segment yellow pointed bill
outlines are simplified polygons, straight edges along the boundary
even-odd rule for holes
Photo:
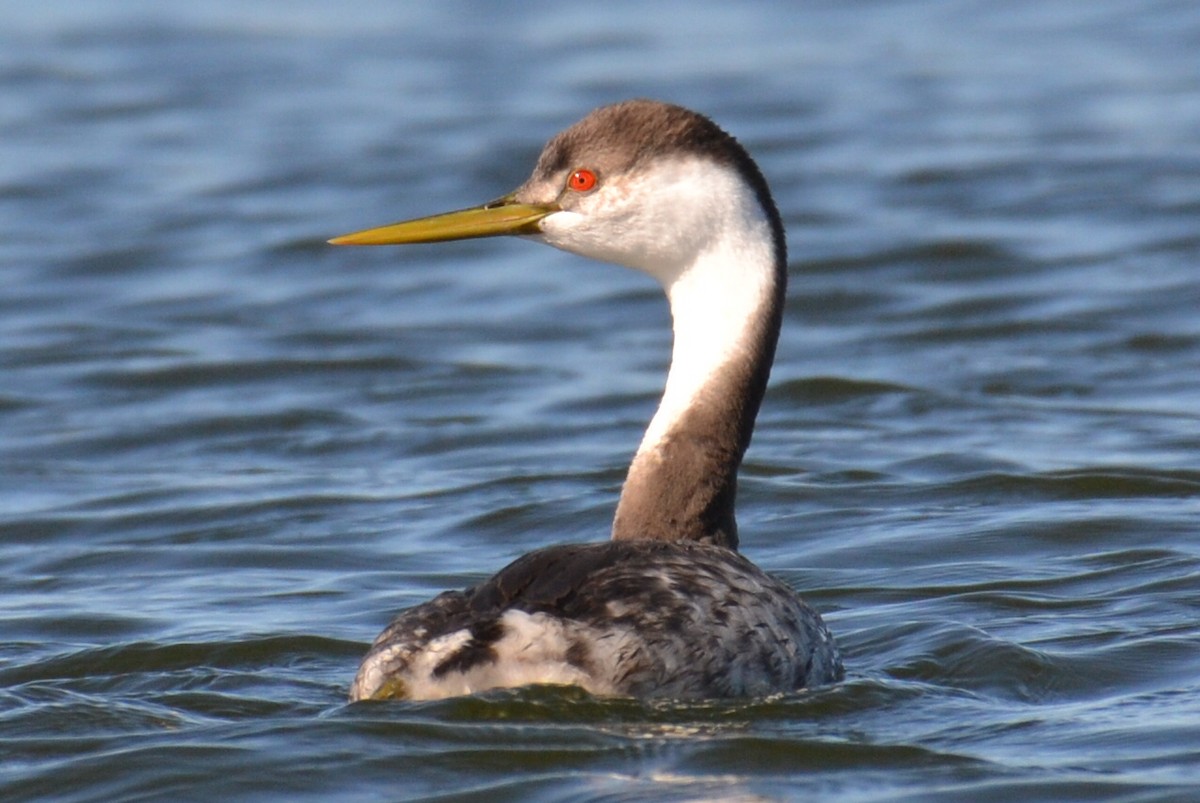
[[[510,202],[506,199],[481,206],[382,226],[339,236],[327,241],[335,245],[372,245],[424,243],[508,235],[534,234],[539,231],[538,222],[559,208],[555,205],[535,205]]]

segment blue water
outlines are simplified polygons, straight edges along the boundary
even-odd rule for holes
[[[1200,23],[1192,2],[607,3],[595,8],[557,3],[130,3],[0,4],[0,692],[0,798],[7,800],[967,800],[1200,800]],[[479,580],[530,548],[605,537],[626,464],[657,401],[670,348],[666,306],[647,278],[519,241],[478,241],[401,249],[333,249],[323,240],[343,231],[488,200],[521,183],[546,138],[599,104],[636,95],[672,100],[708,113],[750,147],[771,183],[789,230],[792,275],[785,333],[739,494],[743,552],[794,585],[824,613],[846,652],[845,684],[777,699],[689,705],[596,699],[568,689],[530,689],[434,703],[344,704],[346,689],[365,647],[397,608]]]

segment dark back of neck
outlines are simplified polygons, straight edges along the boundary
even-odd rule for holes
[[[764,396],[780,330],[786,286],[786,265],[781,254],[775,267],[772,285],[756,310],[748,316],[738,348],[715,369],[679,416],[653,444],[643,444],[630,467],[614,519],[613,539],[686,540],[713,543],[736,550],[738,539],[735,511],[738,469],[752,436],[755,419]]]

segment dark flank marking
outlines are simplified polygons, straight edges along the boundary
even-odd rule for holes
[[[566,662],[571,665],[586,672],[591,671],[591,653],[588,645],[585,641],[579,640],[574,640],[567,650],[565,656]]]
[[[495,662],[497,658],[493,646],[503,635],[505,629],[496,617],[472,624],[470,640],[458,650],[437,665],[432,672],[434,677],[442,677],[450,672],[465,672],[478,665]]]
[[[665,616],[662,620],[662,626],[665,631],[673,635],[680,636],[685,635],[685,631],[689,620],[683,613],[676,611]]]
[[[761,673],[766,677],[777,678],[779,675],[777,664],[773,653],[767,650],[763,650],[758,652],[757,656]]]
[[[804,666],[802,671],[798,672],[796,676],[793,680],[793,684],[794,688],[802,688],[807,684],[812,672],[814,656],[810,654]],[[841,678],[841,670],[839,666],[837,678],[839,681]]]

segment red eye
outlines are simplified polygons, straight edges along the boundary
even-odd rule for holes
[[[594,188],[597,183],[597,177],[593,171],[586,169],[578,169],[572,173],[568,181],[568,187],[573,190],[579,192],[585,192]]]

